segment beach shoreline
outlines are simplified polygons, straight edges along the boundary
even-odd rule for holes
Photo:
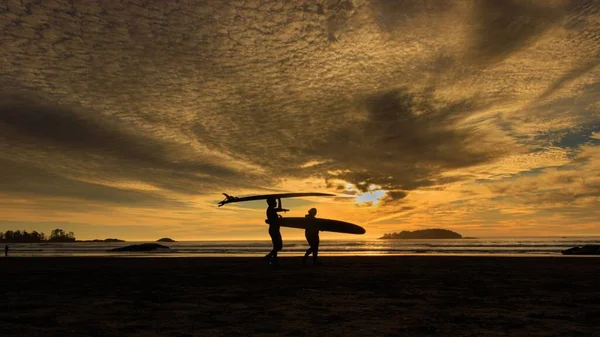
[[[520,238],[461,240],[366,240],[360,241],[322,240],[318,250],[324,256],[416,256],[424,255],[447,256],[558,256],[565,250],[575,247],[600,244],[600,237],[593,238],[542,238],[534,239]],[[262,257],[272,249],[272,242],[264,240],[236,240],[232,241],[185,241],[163,244],[171,249],[148,252],[115,252],[111,250],[131,245],[142,244],[149,242],[86,242],[64,243],[18,243],[10,244],[9,256],[113,256],[119,254],[135,254],[140,257],[152,256],[185,257],[209,257],[224,256],[247,257]],[[287,257],[303,255],[308,247],[306,240],[284,240],[284,246],[279,255]]]
[[[117,258],[172,259],[211,259],[215,258],[234,259],[262,259],[266,253],[230,253],[226,254],[220,253],[190,253],[168,252],[103,252],[99,253],[63,253],[59,255],[51,253],[45,254],[22,254],[24,253],[11,254],[7,257],[2,256],[1,258],[19,258],[23,259],[36,258]],[[537,254],[527,253],[431,253],[390,253],[376,254],[366,253],[364,254],[351,252],[346,254],[342,253],[331,253],[319,254],[320,257],[329,258],[346,258],[403,257],[457,257],[526,258],[600,258],[600,255],[564,255],[560,253],[541,253]],[[303,255],[296,252],[280,252],[278,256],[283,259],[290,259],[299,258]]]
[[[299,257],[282,257],[280,269],[274,270],[261,258],[236,257],[134,258],[92,257],[24,257],[0,259],[3,295],[0,301],[0,334],[4,336],[125,336],[250,336],[424,336],[547,336],[598,335],[598,326],[595,322],[600,310],[599,260],[574,257],[425,256],[323,257],[324,267],[301,266]]]

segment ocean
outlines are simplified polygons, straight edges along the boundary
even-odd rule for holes
[[[319,249],[321,256],[415,255],[431,254],[436,255],[514,255],[537,256],[559,256],[561,251],[570,247],[588,244],[600,244],[600,237],[530,237],[528,238],[502,238],[443,240],[370,240],[358,241],[322,240]],[[142,243],[144,242],[125,242],[115,243],[93,242],[19,244],[15,243],[9,243],[9,256],[113,256],[117,257],[140,256],[190,257],[215,256],[264,256],[271,248],[271,241],[183,241],[174,243],[160,243],[172,249],[166,252],[108,252],[113,248]],[[279,254],[283,256],[300,256],[308,247],[305,240],[284,240],[284,250]]]

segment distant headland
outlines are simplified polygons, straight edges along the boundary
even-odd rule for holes
[[[424,229],[422,230],[408,231],[404,231],[384,234],[384,235],[378,239],[460,239],[464,237],[458,233],[454,232],[450,230],[442,229]]]

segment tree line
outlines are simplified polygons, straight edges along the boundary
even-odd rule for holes
[[[75,242],[76,240],[73,232],[66,232],[59,228],[52,230],[50,236],[46,236],[44,233],[35,231],[30,232],[17,230],[12,232],[11,230],[4,232],[5,233],[0,232],[0,242],[7,243],[28,243],[51,242]]]

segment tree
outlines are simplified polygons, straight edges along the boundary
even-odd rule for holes
[[[52,229],[50,236],[50,241],[60,241],[65,235],[63,230],[58,228],[53,230]]]
[[[74,233],[70,232],[66,233],[63,229],[56,229],[51,232],[50,238],[47,238],[45,234],[34,230],[30,233],[25,230],[7,231],[4,233],[0,232],[0,242],[19,242],[26,243],[47,242],[45,241],[54,242],[72,242],[76,241]]]
[[[73,232],[65,233],[65,231],[57,228],[57,229],[52,230],[50,237],[48,241],[53,242],[72,242],[76,240]]]

